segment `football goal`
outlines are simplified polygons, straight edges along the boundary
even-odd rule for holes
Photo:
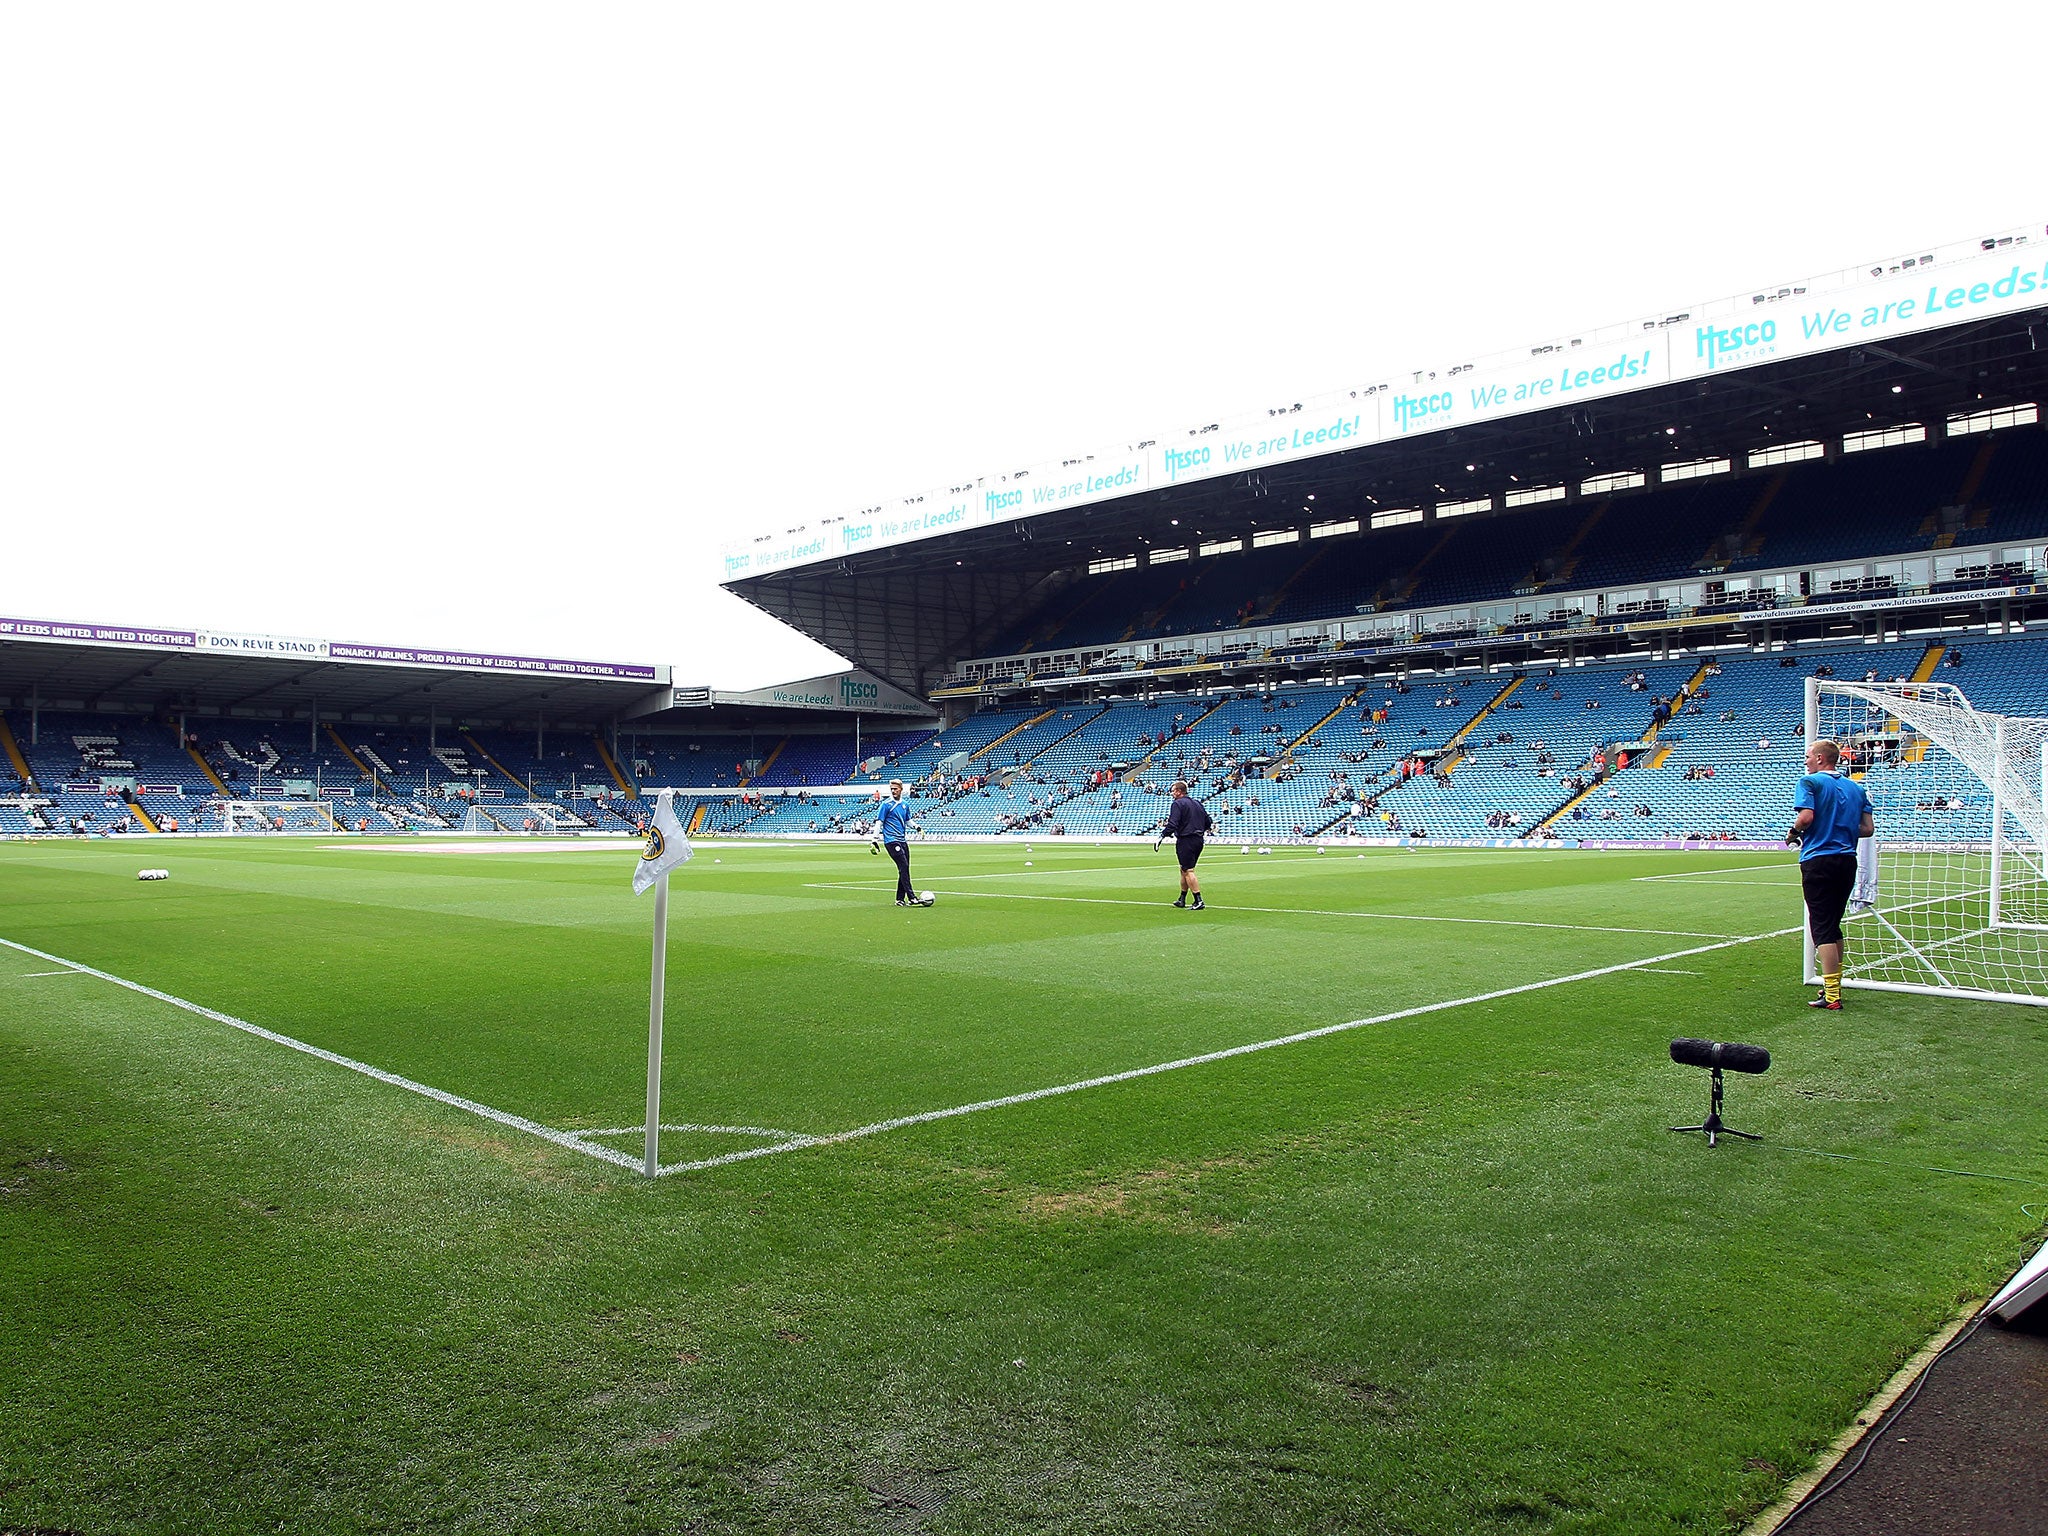
[[[200,820],[200,830],[228,835],[299,835],[330,834],[340,829],[329,800],[223,800],[209,803]]]
[[[1851,911],[1843,985],[2048,1005],[2048,759],[2048,720],[1978,711],[1958,687],[1946,683],[1858,683],[1810,677],[1806,697],[1806,740],[1834,739],[1871,798],[1876,829]],[[1806,949],[1807,977],[1815,976],[1810,939]]]

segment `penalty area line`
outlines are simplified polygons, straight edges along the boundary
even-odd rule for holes
[[[1306,909],[1226,903],[1208,910],[1274,915],[1295,915],[1383,921],[1510,927],[1662,937],[1722,939],[1734,937],[1722,933],[1494,918],[1464,917],[1437,914],[1393,913],[1336,909]],[[966,899],[990,899],[1165,908],[1173,904],[1158,900],[1075,896],[979,890],[948,890],[941,886],[934,893]],[[805,888],[874,891],[894,889],[889,883],[807,882]]]
[[[951,1107],[891,1118],[837,1133],[797,1137],[773,1146],[743,1149],[698,1160],[662,1166],[659,1175],[708,1169],[809,1148],[832,1146],[893,1131],[991,1110],[1006,1108],[1293,1045],[1367,1027],[1381,1025],[1622,973],[1656,967],[1667,962],[1802,932],[1794,927],[1739,937],[1468,996],[1421,1005],[1100,1076]]]
[[[418,1095],[510,1129],[516,1130],[611,1164],[638,1171],[642,1160],[581,1139],[588,1134],[564,1131],[473,1101],[307,1043],[180,997],[1,937],[0,946],[70,969],[206,1019]]]

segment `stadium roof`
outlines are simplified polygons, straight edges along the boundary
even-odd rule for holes
[[[0,616],[0,699],[24,708],[32,698],[45,707],[114,707],[149,711],[182,709],[281,718],[318,711],[323,717],[364,716],[402,721],[444,719],[602,724],[657,691],[666,698],[670,679],[668,666],[425,649],[308,638],[75,622]]]
[[[1890,425],[1921,424],[2042,397],[2048,378],[2048,243],[2038,226],[1617,325],[1172,434],[1112,451],[990,477],[756,539],[727,553],[728,588],[896,685],[923,695],[953,662],[982,653],[1023,607],[1084,571],[1090,560],[1129,557],[1146,549],[1370,518],[1396,508],[1422,511],[1528,488],[1750,452]]]

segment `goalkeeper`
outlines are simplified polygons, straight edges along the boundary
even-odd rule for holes
[[[1213,827],[1213,820],[1201,802],[1190,795],[1186,781],[1175,781],[1172,790],[1174,798],[1159,840],[1155,840],[1155,852],[1164,837],[1174,837],[1180,872],[1180,895],[1173,904],[1176,908],[1187,908],[1192,894],[1192,910],[1204,910],[1204,903],[1195,869],[1203,848],[1206,834]]]
[[[1801,881],[1822,989],[1809,1006],[1840,1012],[1844,950],[1843,915],[1857,879],[1857,841],[1875,834],[1871,803],[1861,784],[1840,772],[1840,748],[1833,740],[1816,740],[1809,748],[1795,800],[1796,817],[1784,840],[1799,843]]]
[[[875,836],[897,867],[896,906],[915,905],[915,893],[910,880],[908,839],[911,809],[904,798],[905,787],[902,780],[891,780],[886,796],[881,797]]]

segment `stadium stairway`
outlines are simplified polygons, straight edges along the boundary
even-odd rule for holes
[[[767,757],[763,759],[757,772],[740,780],[740,786],[744,788],[765,782],[775,763],[789,743],[789,738],[785,737],[777,741]]]
[[[1620,770],[1610,770],[1610,777],[1593,777],[1585,788],[1569,795],[1565,801],[1521,834],[1524,840],[1537,837],[1547,828],[1592,796],[1598,790],[1608,785],[1612,772]],[[1693,690],[1710,675],[1711,662],[1702,662],[1673,700],[1674,709],[1670,718],[1675,719]],[[1661,724],[1652,719],[1636,734],[1638,740],[1655,740]],[[1650,766],[1646,762],[1637,766],[1640,772]]]
[[[1525,583],[1532,594],[1546,587],[1557,588],[1568,583],[1577,566],[1579,549],[1601,522],[1612,504],[1612,498],[1603,498],[1596,502],[1569,539],[1530,573]]]
[[[609,747],[601,735],[594,735],[593,740],[600,761],[618,788],[630,799],[639,799],[638,787],[627,780]]]
[[[1028,719],[971,753],[970,759],[985,759],[991,751],[1048,719],[1057,711],[1053,708],[1049,708]]]
[[[1933,679],[1936,670],[1948,648],[1942,642],[1934,642],[1929,644],[1926,650],[1910,676],[1909,681],[1915,683],[1924,683]]]
[[[1296,586],[1323,558],[1329,552],[1327,546],[1314,551],[1287,576],[1258,611],[1255,617],[1260,622],[1269,621]]]
[[[1142,772],[1156,756],[1181,735],[1178,731],[1167,740],[1157,745],[1129,767],[1122,780],[1126,783],[1137,783]],[[1187,730],[1191,730],[1214,716],[1233,700],[1227,696],[1218,701],[1194,720],[1186,723]]]
[[[0,750],[4,750],[6,759],[27,789],[36,789],[36,782],[30,766],[23,755],[4,714],[0,714]]]
[[[1470,734],[1512,695],[1526,679],[1525,674],[1517,674],[1450,737],[1445,741],[1443,766],[1447,772],[1452,770],[1462,755],[1459,749]]]
[[[190,758],[198,767],[205,778],[222,797],[228,799],[236,798],[225,782],[219,777],[196,746],[187,745],[185,749]]]
[[[1286,742],[1276,756],[1276,762],[1283,762],[1293,757],[1295,749],[1310,742],[1316,732],[1336,719],[1349,707],[1357,703],[1365,690],[1359,689],[1346,694],[1323,716],[1308,728]]]
[[[331,742],[355,768],[365,781],[375,783],[375,777],[371,769],[354,750],[350,748],[332,724],[327,724],[324,728]]]
[[[484,748],[472,733],[464,732],[461,739],[479,758],[523,795],[528,792],[528,784],[512,772]]]
[[[1376,606],[1383,608],[1398,607],[1409,601],[1422,581],[1428,566],[1457,536],[1461,526],[1454,524],[1425,554],[1402,574],[1401,585]]]
[[[149,833],[158,833],[162,830],[151,816],[139,797],[131,793],[122,796],[127,808],[141,827]]]
[[[1702,568],[1726,568],[1735,556],[1754,556],[1760,549],[1763,541],[1755,532],[1789,479],[1788,472],[1781,470],[1766,481],[1745,515],[1744,520],[1731,532],[1718,537],[1699,563]]]

